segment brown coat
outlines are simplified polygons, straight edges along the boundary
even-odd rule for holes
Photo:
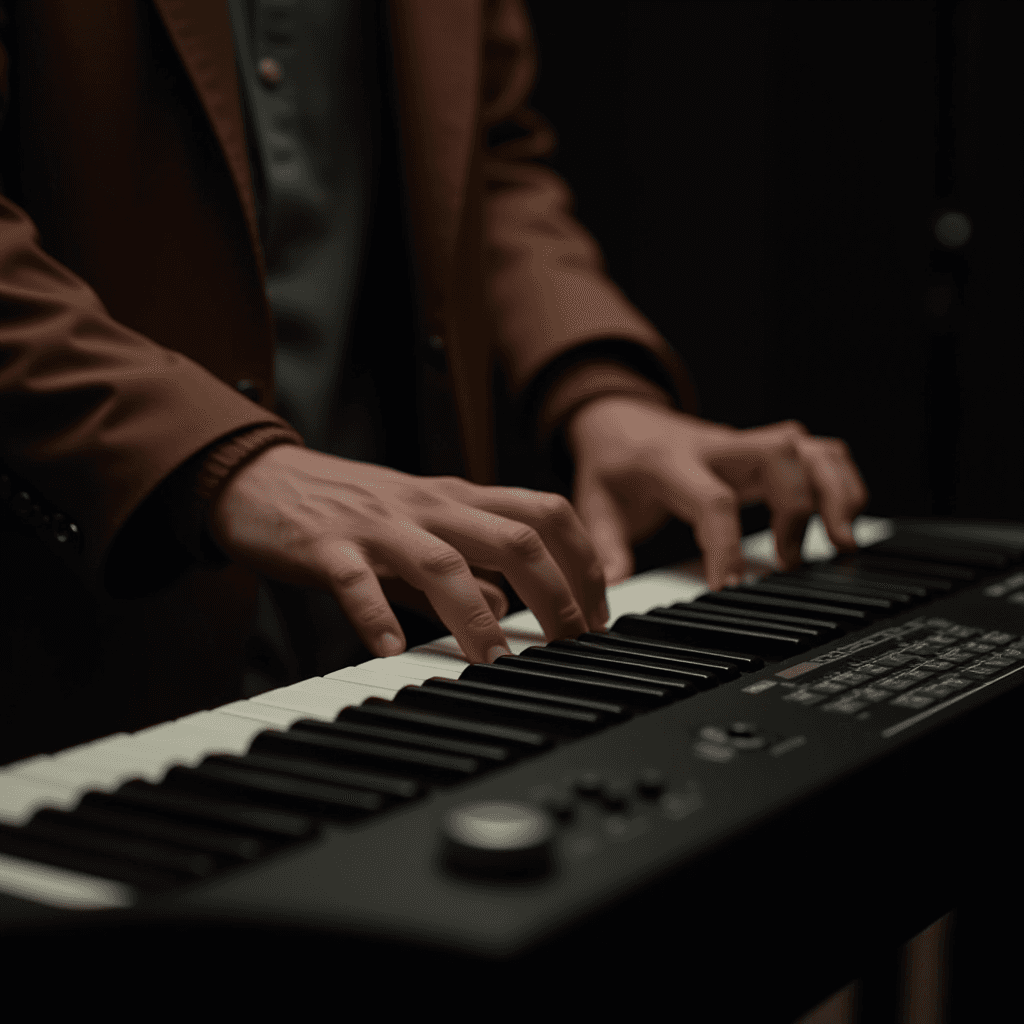
[[[73,723],[54,733],[50,747],[116,728],[132,728],[233,698],[238,654],[251,612],[253,580],[236,567],[214,572],[187,566],[172,585],[149,597],[116,601],[105,591],[104,574],[113,541],[149,493],[190,456],[240,427],[273,423],[273,343],[226,3],[210,0],[6,1],[3,171],[18,204],[0,196],[0,460],[46,515],[60,514],[78,527],[79,545],[44,543],[4,521],[0,689],[5,727],[0,756],[32,748],[26,737],[40,706]],[[611,337],[635,341],[653,351],[682,395],[688,394],[685,372],[664,341],[603,274],[600,251],[571,215],[568,188],[531,159],[551,147],[550,132],[523,107],[535,70],[528,25],[518,0],[391,0],[390,13],[401,134],[424,323],[444,339],[469,475],[480,483],[494,481],[491,366],[499,358],[515,394],[557,356],[589,340]],[[651,387],[625,369],[603,377],[587,365],[552,391],[544,416],[557,419],[568,403],[603,390]],[[511,118],[531,129],[526,138],[488,150],[486,128]],[[256,381],[264,398],[259,406],[233,387],[240,380]]]

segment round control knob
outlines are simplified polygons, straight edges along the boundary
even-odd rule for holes
[[[510,801],[484,801],[455,806],[445,817],[442,828],[447,863],[454,869],[468,873],[490,876],[532,876],[541,874],[550,868],[555,827],[550,814],[529,805]]]

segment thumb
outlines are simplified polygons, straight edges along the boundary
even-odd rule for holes
[[[610,491],[595,478],[578,480],[574,502],[577,512],[587,531],[604,569],[606,586],[610,586],[629,578],[633,574],[634,562],[626,519]]]

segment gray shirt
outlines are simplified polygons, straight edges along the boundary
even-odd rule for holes
[[[278,411],[301,432],[309,447],[360,460],[381,462],[383,438],[371,393],[360,393],[360,381],[342,379],[351,332],[370,211],[374,157],[374,118],[378,116],[373,5],[354,0],[229,0],[267,276],[267,290],[275,326],[275,371]]]

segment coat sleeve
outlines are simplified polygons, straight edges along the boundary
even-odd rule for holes
[[[498,354],[514,396],[521,396],[533,411],[540,434],[546,436],[590,395],[618,392],[651,394],[653,381],[680,407],[693,412],[697,402],[686,370],[676,353],[607,276],[598,244],[572,216],[572,194],[564,181],[537,161],[551,153],[555,139],[550,126],[525,104],[535,78],[536,56],[527,16],[520,0],[495,0],[488,8],[485,26],[483,127],[485,132],[499,125],[513,127],[519,137],[485,150],[485,214],[487,287]],[[619,365],[612,373],[608,360]]]
[[[191,457],[222,438],[266,424],[294,434],[282,420],[245,397],[192,360],[159,345],[113,319],[94,290],[41,248],[37,228],[26,211],[0,194],[0,517],[13,513],[65,556],[79,576],[97,589],[103,589],[108,559],[115,538],[140,506]],[[0,45],[0,100],[7,101],[7,51]],[[175,544],[169,526],[162,540]],[[150,552],[161,540],[151,537]]]

